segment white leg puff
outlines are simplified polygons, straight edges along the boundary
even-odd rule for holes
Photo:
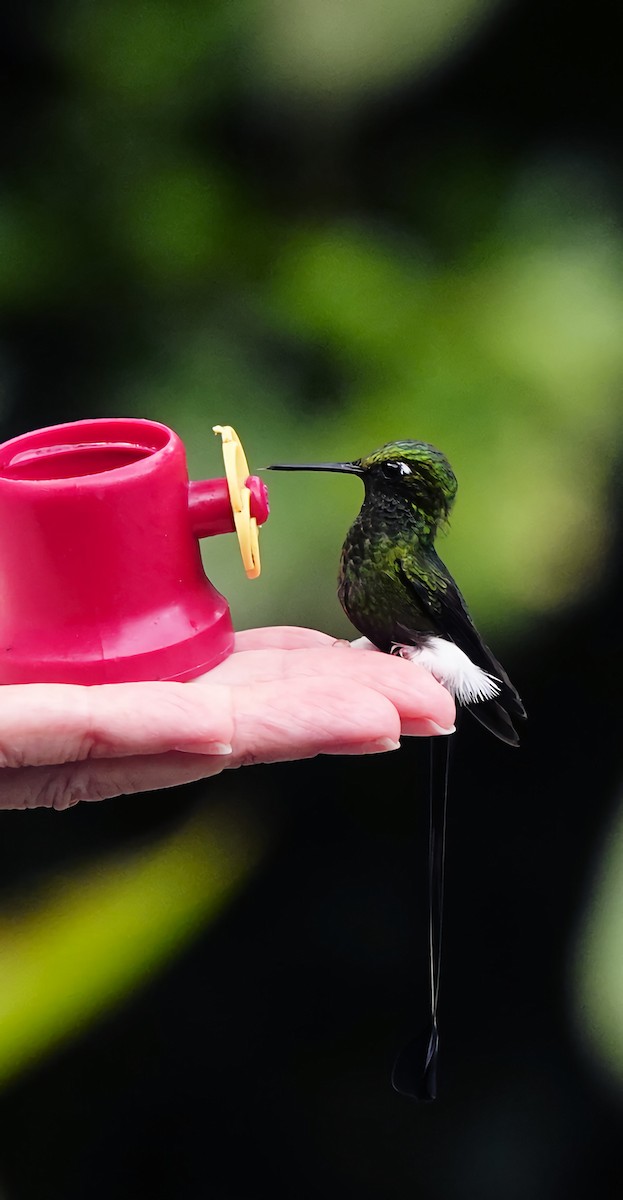
[[[500,684],[496,679],[474,664],[464,652],[452,642],[436,636],[430,636],[419,646],[396,644],[392,647],[392,652],[411,661],[417,662],[431,673],[453,696],[459,703],[468,704],[495,698],[499,694]]]

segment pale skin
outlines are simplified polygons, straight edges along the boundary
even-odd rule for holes
[[[226,768],[314,757],[319,754],[350,755],[382,752],[399,747],[400,736],[434,736],[453,732],[455,709],[453,698],[421,665],[379,653],[360,653],[349,644],[317,631],[294,627],[251,629],[237,634],[234,654],[207,674],[187,683],[147,682],[86,687],[63,684],[8,685],[0,689],[0,807],[23,809],[42,807],[65,809],[79,803],[163,788],[217,775]]]

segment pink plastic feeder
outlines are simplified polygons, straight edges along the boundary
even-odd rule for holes
[[[184,446],[173,430],[153,421],[121,418],[80,421],[30,432],[0,446],[0,683],[65,682],[86,684],[153,679],[188,679],[210,669],[232,652],[234,636],[228,604],[208,580],[202,566],[198,539],[237,530],[248,576],[260,574],[256,527],[268,518],[268,498],[264,482],[248,475],[246,460],[232,427],[214,427],[222,436],[228,477],[189,483]]]

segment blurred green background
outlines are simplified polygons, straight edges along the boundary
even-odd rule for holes
[[[0,426],[3,437],[81,416],[136,415],[166,422],[185,439],[192,479],[221,474],[215,422],[235,424],[253,469],[272,461],[354,458],[393,438],[424,438],[444,448],[460,480],[459,498],[442,554],[526,701],[531,720],[518,756],[465,728],[457,751],[451,799],[441,1099],[431,1110],[414,1107],[390,1091],[391,1060],[426,1003],[422,746],[407,743],[399,756],[249,769],[186,788],[57,813],[0,814],[0,1194],[4,1200],[98,1197],[322,1198],[472,1200],[619,1197],[623,1182],[617,1151],[623,1083],[623,1015],[619,697],[622,502],[623,248],[619,58],[611,7],[530,0],[213,0],[33,1],[2,17],[4,170],[0,194]],[[361,499],[357,484],[331,476],[270,477],[271,517],[262,534],[263,576],[248,584],[232,537],[204,543],[206,572],[229,599],[237,628],[293,622],[351,636],[334,594],[340,543]]]

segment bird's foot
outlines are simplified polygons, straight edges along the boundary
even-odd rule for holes
[[[350,644],[353,649],[361,650],[379,652],[378,648],[367,638],[363,636],[353,640]]]

